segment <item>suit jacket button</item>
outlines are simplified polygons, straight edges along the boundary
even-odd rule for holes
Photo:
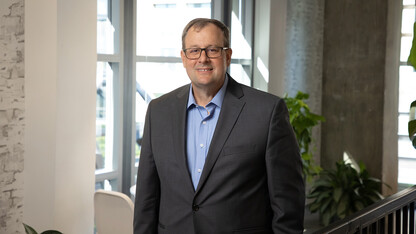
[[[198,211],[199,210],[199,206],[197,205],[193,205],[192,209],[194,210],[192,211]]]

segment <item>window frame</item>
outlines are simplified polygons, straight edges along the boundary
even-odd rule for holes
[[[410,106],[411,103],[408,103],[409,107],[407,111],[400,110],[400,84],[403,80],[401,77],[401,73],[400,71],[402,67],[408,67],[410,66],[407,61],[402,61],[402,56],[407,56],[410,51],[402,51],[402,43],[400,46],[400,53],[404,52],[405,54],[400,54],[399,59],[399,100],[397,122],[398,120],[398,134],[397,132],[398,140],[398,153],[397,151],[398,159],[398,166],[399,168],[398,173],[399,173],[398,177],[398,181],[399,187],[406,187],[407,182],[404,182],[403,177],[401,181],[400,174],[405,168],[400,166],[401,163],[404,164],[411,162],[414,162],[416,166],[416,158],[412,156],[402,154],[404,146],[401,147],[403,141],[408,141],[409,147],[412,147],[412,144],[407,133],[400,130],[400,125],[402,117],[409,116]],[[413,9],[416,13],[416,1],[411,5],[406,2],[406,6],[402,0],[401,6],[402,6],[401,12],[402,10],[402,16],[405,9]],[[401,28],[400,30],[400,42],[405,37],[409,37],[413,39],[413,33],[403,33]],[[403,22],[403,15],[400,20],[400,22]],[[414,20],[416,21],[416,17]]]
[[[123,17],[124,1],[120,0],[108,0],[108,10],[112,20],[118,23],[118,34],[115,34],[114,43],[114,49],[113,53],[97,53],[97,63],[102,62],[110,64],[117,64],[118,69],[113,75],[113,79],[114,87],[113,92],[114,96],[113,115],[113,146],[112,154],[113,160],[113,167],[109,169],[103,169],[95,170],[95,184],[104,183],[107,179],[112,186],[112,189],[120,191],[122,187],[121,183],[122,179],[121,173],[122,169],[122,157],[120,157],[122,149],[120,143],[122,140],[122,136],[121,125],[123,117],[123,108],[120,104],[123,96],[123,90],[121,87],[123,83],[123,61],[124,45],[122,42],[124,38],[123,36],[124,28],[124,21]]]
[[[119,12],[120,25],[119,30],[118,53],[110,54],[101,54],[97,53],[97,62],[117,63],[119,67],[118,76],[118,83],[117,94],[120,98],[116,103],[114,107],[114,130],[118,129],[114,133],[114,157],[117,157],[113,170],[105,172],[96,172],[96,184],[108,180],[118,180],[117,186],[111,189],[120,191],[130,196],[130,192],[131,186],[135,184],[135,176],[137,172],[137,168],[135,165],[135,135],[136,123],[135,119],[136,107],[135,103],[136,87],[136,62],[177,63],[183,63],[178,53],[178,57],[146,56],[136,55],[136,13],[137,0],[133,1],[129,0],[119,0],[120,7]],[[250,85],[253,85],[253,61],[254,15],[254,0],[211,0],[211,17],[223,21],[231,30],[231,13],[233,4],[244,4],[245,9],[244,16],[248,15],[252,19],[246,21],[244,35],[250,36],[251,44],[251,59],[239,59],[232,58],[231,63],[244,65],[250,79]],[[117,0],[107,0],[113,4]]]

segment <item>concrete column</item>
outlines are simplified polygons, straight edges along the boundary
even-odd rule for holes
[[[338,1],[325,1],[323,80],[322,112],[327,120],[322,126],[321,164],[326,168],[335,167],[335,162],[342,159],[344,152],[348,153],[357,161],[362,161],[367,167],[372,177],[382,178],[383,152],[383,133],[385,78],[387,12],[388,6],[387,1],[375,0],[361,1],[342,0]],[[392,115],[397,114],[397,110],[390,110]]]
[[[307,1],[299,0],[290,0],[287,6],[286,51],[285,74],[285,91],[289,96],[294,97],[299,90],[310,95],[307,103],[313,113],[322,114],[322,70],[323,54],[324,6],[325,0],[319,0]],[[315,163],[319,165],[320,159],[321,126],[319,125],[313,128],[312,133],[312,144],[311,149],[314,156]]]

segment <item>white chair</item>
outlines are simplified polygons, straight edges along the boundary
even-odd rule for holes
[[[94,205],[95,219],[97,234],[133,234],[133,223],[134,205],[131,199],[123,193],[111,191],[99,190],[95,192],[94,199]]]

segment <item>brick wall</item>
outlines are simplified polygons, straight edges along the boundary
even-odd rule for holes
[[[1,0],[0,3],[0,233],[6,233],[10,234],[19,233],[23,233],[22,225],[23,207],[23,192],[24,128],[24,101],[25,97],[24,90],[24,0]]]

